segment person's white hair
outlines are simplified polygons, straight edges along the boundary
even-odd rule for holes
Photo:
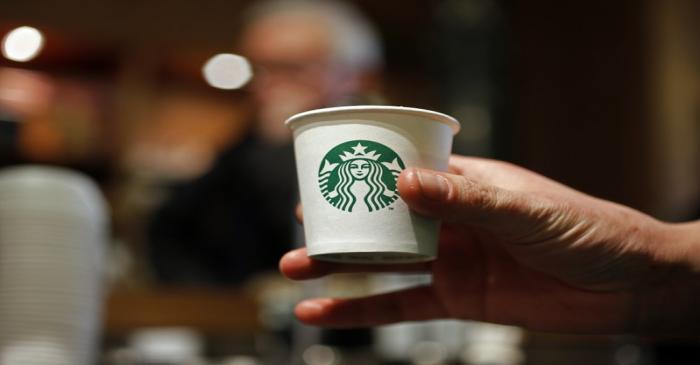
[[[259,19],[275,15],[286,15],[306,17],[320,20],[327,23],[330,33],[334,60],[343,66],[358,71],[369,70],[381,67],[383,63],[383,53],[379,38],[375,29],[363,14],[350,4],[334,0],[271,0],[255,3],[244,15],[244,26],[252,23]]]

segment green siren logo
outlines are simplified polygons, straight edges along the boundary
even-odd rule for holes
[[[319,169],[319,183],[321,192],[327,201],[335,207],[344,211],[351,212],[365,209],[370,212],[379,210],[388,206],[399,198],[396,184],[398,175],[405,167],[400,157],[391,149],[379,143],[365,140],[355,140],[340,144],[330,150],[325,156]]]

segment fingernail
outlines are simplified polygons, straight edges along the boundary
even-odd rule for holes
[[[306,315],[314,315],[312,316],[320,315],[323,311],[323,306],[316,300],[305,300],[298,304],[297,310],[303,311]]]
[[[427,198],[433,200],[444,200],[449,195],[449,185],[447,179],[443,176],[429,171],[419,170],[417,173],[418,178],[423,195]]]

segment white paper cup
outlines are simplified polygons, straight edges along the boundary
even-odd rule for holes
[[[427,261],[436,258],[439,221],[413,214],[399,196],[396,186],[397,177],[405,167],[419,167],[442,171],[446,170],[454,135],[459,129],[459,123],[448,115],[421,109],[390,106],[352,106],[314,110],[295,115],[286,121],[286,125],[294,131],[294,144],[308,255],[320,260],[356,263],[401,263]]]

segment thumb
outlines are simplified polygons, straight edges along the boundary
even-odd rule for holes
[[[400,175],[398,182],[399,194],[412,210],[422,215],[438,218],[450,223],[476,225],[500,235],[505,234],[509,236],[525,236],[540,223],[547,222],[551,211],[545,201],[536,200],[530,194],[503,189],[459,175],[416,168],[409,168]]]

